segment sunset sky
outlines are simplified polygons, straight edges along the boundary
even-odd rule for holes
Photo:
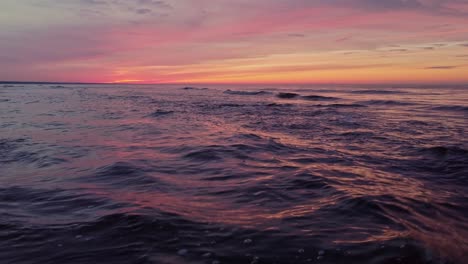
[[[0,80],[19,81],[180,83],[450,83],[468,83],[468,0],[211,0],[0,0]]]

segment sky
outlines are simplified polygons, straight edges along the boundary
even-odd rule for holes
[[[143,83],[468,83],[468,0],[0,0],[0,81],[29,81]]]

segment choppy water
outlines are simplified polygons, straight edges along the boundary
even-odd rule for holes
[[[468,256],[468,90],[462,88],[374,89],[354,87],[326,88],[208,87],[209,89],[169,86],[26,85],[0,87],[0,263],[345,263],[465,263]]]

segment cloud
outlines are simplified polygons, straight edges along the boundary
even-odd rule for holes
[[[289,34],[288,35],[288,36],[292,37],[303,38],[307,36],[305,34],[295,33],[291,33]]]
[[[73,0],[63,0],[63,1],[45,4],[51,8],[62,6],[80,14],[84,13],[90,15],[95,14],[101,17],[105,15],[109,17],[118,16],[122,14],[129,14],[127,15],[135,14],[140,15],[153,13],[156,11],[163,12],[172,9],[172,6],[168,3],[164,1],[148,0],[80,0],[77,2]]]
[[[349,36],[344,37],[340,38],[339,38],[334,41],[338,42],[343,42],[351,39],[353,37]]]
[[[407,49],[393,49],[389,50],[386,51],[390,52],[406,52],[410,50]]]
[[[420,8],[423,6],[419,1],[415,0],[381,0],[377,1],[373,0],[354,0],[350,1],[338,1],[341,2],[346,2],[350,3],[354,6],[357,6],[370,9],[381,10],[407,9],[411,9]]]
[[[79,0],[80,4],[87,5],[107,5],[112,6],[110,5],[129,7],[127,6],[132,6],[136,7],[140,6],[153,7],[167,8],[172,7],[167,2],[160,0]],[[62,2],[66,2],[68,0],[66,0]]]
[[[155,7],[164,8],[169,8],[173,7],[171,5],[164,1],[152,0],[137,0],[136,4],[142,5]],[[130,2],[132,1],[127,1]]]
[[[152,13],[152,10],[147,8],[140,8],[142,9],[138,9],[137,8],[136,13],[141,14],[147,14]]]
[[[80,0],[81,3],[87,5],[106,5],[109,3],[105,0]]]
[[[448,70],[457,68],[459,66],[431,66],[429,67],[424,68],[427,69],[437,69]]]

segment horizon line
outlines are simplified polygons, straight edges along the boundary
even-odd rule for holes
[[[161,83],[156,82],[150,83],[152,82],[145,83],[141,82],[90,82],[58,81],[0,81],[0,85],[15,84],[57,84],[80,85],[187,85],[254,85],[329,85],[348,86],[352,85],[375,86],[434,86],[446,85],[451,86],[468,86],[468,83],[450,83],[452,82],[444,83],[420,83],[416,82],[400,83],[383,82],[367,83],[358,83],[360,82],[352,83],[335,83],[331,82],[303,83],[286,82],[282,83],[281,82],[273,83],[251,83],[247,82],[243,83],[239,82],[221,82],[217,83],[187,82],[167,82],[169,83],[159,82]]]

